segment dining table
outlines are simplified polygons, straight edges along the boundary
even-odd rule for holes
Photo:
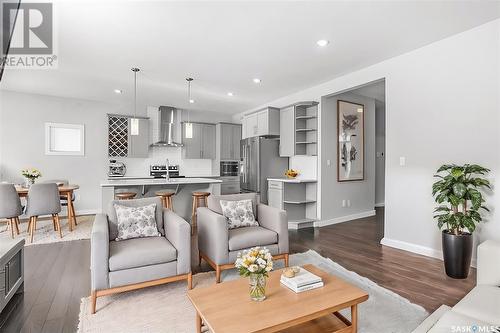
[[[77,224],[75,212],[72,198],[74,191],[80,188],[79,185],[73,184],[66,185],[62,185],[58,186],[59,193],[60,197],[67,199],[67,215],[69,230],[73,231]],[[16,190],[20,198],[28,196],[29,188],[20,185],[16,185]]]

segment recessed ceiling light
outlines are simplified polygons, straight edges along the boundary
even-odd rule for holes
[[[317,43],[318,46],[323,47],[329,44],[329,42],[330,41],[326,40],[321,39],[323,40],[318,40]]]
[[[196,102],[192,99],[190,99],[189,102],[190,103],[192,104]]]
[[[122,94],[123,92],[123,90],[119,89],[114,89],[114,92],[117,94]]]
[[[261,80],[259,78],[255,78],[254,77],[253,82],[257,84],[261,83]]]
[[[235,95],[231,92],[228,92],[227,95],[229,96],[233,96]]]

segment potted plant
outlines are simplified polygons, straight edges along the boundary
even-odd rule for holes
[[[472,236],[477,224],[482,221],[481,211],[490,211],[483,204],[485,200],[481,191],[485,188],[491,189],[490,182],[483,177],[491,170],[475,164],[465,164],[461,166],[453,164],[441,165],[434,176],[440,179],[433,184],[432,193],[438,206],[434,211],[438,226],[442,231],[442,247],[446,274],[450,277],[460,279],[467,278],[471,261],[473,240]]]
[[[250,296],[253,301],[262,301],[266,298],[265,294],[266,282],[266,278],[268,277],[268,273],[272,270],[273,266],[272,256],[267,248],[255,247],[238,254],[235,264],[236,268],[238,268],[240,276],[249,277]]]
[[[36,179],[37,179],[42,176],[40,171],[34,168],[30,169],[24,169],[21,171],[22,177],[23,175],[26,179],[26,187],[28,187],[28,188],[33,184],[35,183]]]

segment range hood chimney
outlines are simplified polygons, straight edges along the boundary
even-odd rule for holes
[[[176,108],[168,106],[160,106],[158,110],[157,125],[157,129],[158,136],[155,141],[151,146],[177,147],[182,147],[183,144],[175,141],[177,137],[177,133],[180,124],[177,119],[177,115],[178,111]]]

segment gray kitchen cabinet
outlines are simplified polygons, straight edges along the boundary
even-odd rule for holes
[[[149,118],[139,118],[139,130],[138,135],[132,135],[131,128],[131,116],[122,115],[108,114],[108,157],[147,157],[149,148]]]
[[[245,130],[243,134],[243,138],[253,137],[258,136],[278,136],[280,133],[280,120],[279,109],[271,107],[267,107],[254,113],[244,116],[242,120]]]
[[[202,147],[201,158],[206,159],[215,159],[216,149],[216,129],[215,124],[202,124]]]
[[[138,122],[139,130],[138,135],[132,135],[131,127],[132,120],[133,119],[129,118],[128,122],[129,132],[128,130],[129,136],[128,135],[129,143],[129,152],[128,157],[134,157],[138,158],[143,157],[148,157],[149,151],[149,119],[138,118]]]
[[[295,113],[294,106],[290,106],[280,110],[280,140],[279,153],[281,157],[289,157],[295,155]]]
[[[0,241],[0,312],[3,310],[11,298],[16,294],[24,291],[24,239],[8,239]]]
[[[238,124],[224,123],[217,124],[220,137],[218,137],[218,146],[220,150],[219,156],[221,161],[235,161],[239,160],[240,156],[240,143],[242,130],[242,126]]]
[[[182,123],[182,141],[183,145],[182,150],[182,155],[184,159],[215,159],[215,124],[199,123],[192,122],[192,138],[186,138],[185,131],[185,123]]]

